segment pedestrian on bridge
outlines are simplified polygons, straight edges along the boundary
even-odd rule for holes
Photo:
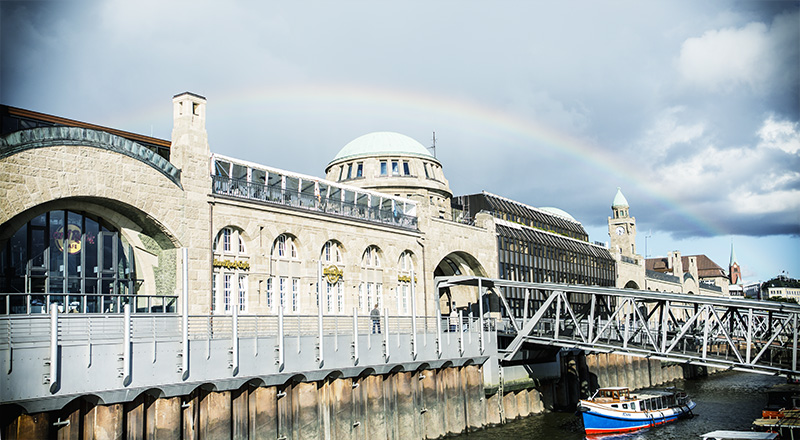
[[[380,314],[379,305],[375,304],[374,308],[371,310],[370,314],[372,321],[372,333],[374,334],[376,333],[381,334],[380,319]]]

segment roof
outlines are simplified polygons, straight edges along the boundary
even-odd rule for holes
[[[688,272],[689,264],[689,258],[694,257],[697,263],[698,275],[700,278],[721,277],[726,277],[725,270],[704,254],[683,256],[682,255],[681,259],[684,272]],[[665,272],[669,271],[668,266],[668,257],[659,257],[657,258],[650,258],[646,259],[646,270],[661,272]]]
[[[626,199],[622,193],[620,187],[617,187],[617,192],[612,203],[612,208],[617,207],[629,207],[628,201]]]
[[[434,156],[420,143],[408,136],[394,132],[373,132],[359,137],[346,144],[338,153],[331,162],[359,157],[382,155],[415,156],[436,160]]]
[[[733,242],[731,242],[731,253],[729,267],[735,265],[733,264],[738,264],[737,258],[735,252]]]

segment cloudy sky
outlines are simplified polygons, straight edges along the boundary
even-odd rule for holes
[[[397,131],[429,146],[436,131],[436,153],[456,195],[487,190],[534,206],[556,206],[581,221],[594,241],[608,241],[607,220],[617,187],[621,187],[639,227],[638,253],[661,257],[671,250],[706,255],[727,269],[732,241],[746,281],[766,280],[784,271],[800,279],[800,2],[762,1],[434,1],[287,2],[119,1],[0,1],[0,103],[169,139],[171,131],[171,96],[187,90],[208,97],[207,126],[212,152],[322,177],[326,165],[347,142],[371,131]]]

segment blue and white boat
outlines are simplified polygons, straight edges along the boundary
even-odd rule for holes
[[[683,392],[674,388],[657,390],[653,389],[644,389],[634,395],[628,387],[610,387],[599,389],[590,399],[580,401],[578,408],[582,415],[585,431],[587,435],[607,434],[628,432],[651,427],[674,421],[680,418],[692,415],[692,410],[696,404]]]

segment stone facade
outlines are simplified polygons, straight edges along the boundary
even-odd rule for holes
[[[455,262],[464,274],[497,276],[495,228],[490,218],[473,227],[448,220],[450,190],[437,160],[431,158],[426,166],[433,179],[424,179],[422,168],[402,178],[405,187],[399,192],[395,181],[384,188],[366,188],[407,197],[416,204],[416,226],[406,228],[306,210],[215,193],[212,187],[215,159],[211,152],[205,127],[206,99],[196,94],[185,93],[173,97],[173,130],[168,162],[131,140],[135,135],[114,131],[116,135],[84,128],[49,127],[17,132],[5,138],[0,163],[2,201],[0,216],[0,247],[5,248],[9,239],[37,215],[55,210],[86,213],[117,230],[123,245],[131,245],[136,279],[134,294],[179,296],[183,288],[181,248],[188,248],[189,314],[228,313],[238,302],[241,313],[276,313],[280,276],[286,276],[294,305],[284,307],[288,313],[316,314],[318,309],[317,286],[322,276],[322,252],[328,242],[337,244],[341,257],[338,267],[341,292],[332,313],[351,315],[356,306],[367,312],[373,306],[364,304],[362,285],[366,280],[377,287],[371,298],[381,297],[382,307],[392,314],[435,314],[439,297],[433,281],[434,273],[446,257]],[[289,237],[296,253],[292,258],[275,258],[274,251],[279,236]],[[230,255],[215,246],[223,232],[241,240],[241,247]],[[477,289],[457,299],[459,308],[477,302]],[[414,294],[417,303],[410,306],[408,279],[413,267],[415,277]],[[400,258],[408,258],[409,267],[401,273]],[[377,258],[370,265],[364,262],[368,251]],[[399,286],[405,278],[405,287],[402,299]],[[377,165],[381,154],[368,158]],[[122,154],[127,150],[144,154]]]

